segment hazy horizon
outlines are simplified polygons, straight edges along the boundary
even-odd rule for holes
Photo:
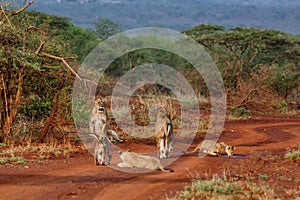
[[[121,24],[123,31],[134,28],[154,26],[168,28],[180,31],[184,30],[201,23],[207,23],[219,25],[223,25],[227,27],[241,26],[248,27],[280,30],[292,34],[300,34],[300,1],[292,0],[246,0],[242,1],[236,0],[226,0],[228,1],[214,0],[207,1],[201,0],[187,0],[183,2],[178,0],[154,0],[150,1],[132,0],[41,0],[37,0],[30,8],[31,9],[54,15],[67,17],[71,19],[73,23],[84,28],[91,27],[91,22],[101,18],[107,18],[117,23]]]

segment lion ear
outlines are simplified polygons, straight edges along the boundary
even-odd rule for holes
[[[99,95],[95,95],[93,99],[95,100],[93,101],[95,101],[101,97]]]

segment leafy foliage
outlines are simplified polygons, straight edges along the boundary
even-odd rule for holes
[[[3,9],[1,14],[6,17],[1,18],[0,24],[1,28],[0,33],[0,53],[1,57],[0,62],[0,81],[1,85],[0,89],[1,99],[0,103],[1,117],[1,121],[0,126],[2,130],[1,138],[7,143],[12,143],[12,128],[17,113],[39,120],[46,117],[51,113],[57,114],[56,110],[59,104],[68,104],[68,102],[56,100],[63,90],[72,84],[73,77],[67,68],[62,65],[61,59],[65,58],[69,63],[76,64],[76,62],[72,62],[73,53],[76,53],[78,58],[82,59],[98,42],[96,35],[91,30],[84,30],[73,25],[68,19],[60,17],[46,15],[38,12],[22,12],[26,7],[12,9],[8,4],[7,9]],[[67,117],[71,113],[64,113]],[[27,5],[31,5],[30,1]],[[72,91],[68,90],[69,94]]]
[[[99,21],[95,21],[92,23],[95,29],[95,31],[98,37],[102,40],[104,40],[116,34],[121,31],[121,27],[120,25],[116,23],[111,21],[110,19],[106,18],[101,18],[97,20]]]
[[[225,86],[228,91],[228,100],[233,109],[241,107],[255,111],[263,108],[261,100],[267,97],[266,102],[270,103],[269,98],[279,96],[278,100],[282,99],[286,99],[293,94],[296,100],[299,96],[299,92],[293,92],[299,88],[299,75],[300,77],[299,63],[300,59],[299,38],[277,30],[271,30],[237,27],[227,29],[223,26],[207,24],[201,24],[188,30],[182,32],[193,38],[205,47],[209,52],[215,61],[221,71]],[[260,95],[258,91],[265,91]]]

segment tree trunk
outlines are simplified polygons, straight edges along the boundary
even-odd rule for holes
[[[7,117],[5,121],[5,123],[2,129],[3,135],[3,137],[4,143],[8,145],[8,146],[13,144],[14,140],[13,142],[13,137],[11,132],[12,126],[12,119],[9,117]]]
[[[24,73],[26,69],[26,66],[23,66],[20,71],[18,75],[18,81],[16,85],[18,85],[14,101],[13,99],[13,95],[6,89],[9,88],[9,83],[6,83],[4,79],[4,75],[2,73],[1,79],[3,91],[5,112],[5,117],[4,124],[2,128],[3,135],[3,139],[5,144],[10,145],[14,143],[13,136],[11,131],[14,119],[15,119],[19,105],[20,105],[21,98],[23,91],[22,87],[23,85],[23,81]]]
[[[55,115],[58,109],[59,103],[59,96],[63,87],[63,83],[61,83],[61,84],[53,99],[53,105],[51,110],[50,115],[47,120],[43,128],[39,134],[38,141],[38,142],[42,143],[46,137],[55,117]]]

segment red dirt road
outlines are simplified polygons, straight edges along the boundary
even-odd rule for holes
[[[127,173],[115,170],[106,166],[95,166],[91,155],[88,152],[76,155],[72,158],[63,160],[50,160],[45,164],[34,164],[26,166],[22,165],[4,165],[0,166],[0,199],[6,200],[21,199],[98,199],[108,200],[154,199],[166,199],[166,196],[171,197],[178,191],[182,190],[185,185],[191,184],[191,180],[197,177],[203,177],[207,174],[222,174],[223,166],[225,162],[233,164],[249,158],[230,158],[206,157],[200,160],[196,154],[192,155],[185,155],[169,166],[176,172],[172,173],[165,173],[158,171],[141,174]],[[219,139],[237,147],[236,154],[248,156],[257,152],[266,151],[276,154],[285,153],[287,147],[300,143],[300,119],[278,118],[257,118],[245,121],[226,122],[225,130]],[[153,150],[153,145],[130,143],[116,144],[121,148],[133,150],[137,148],[147,151]],[[193,142],[192,147],[198,144],[201,140]]]

